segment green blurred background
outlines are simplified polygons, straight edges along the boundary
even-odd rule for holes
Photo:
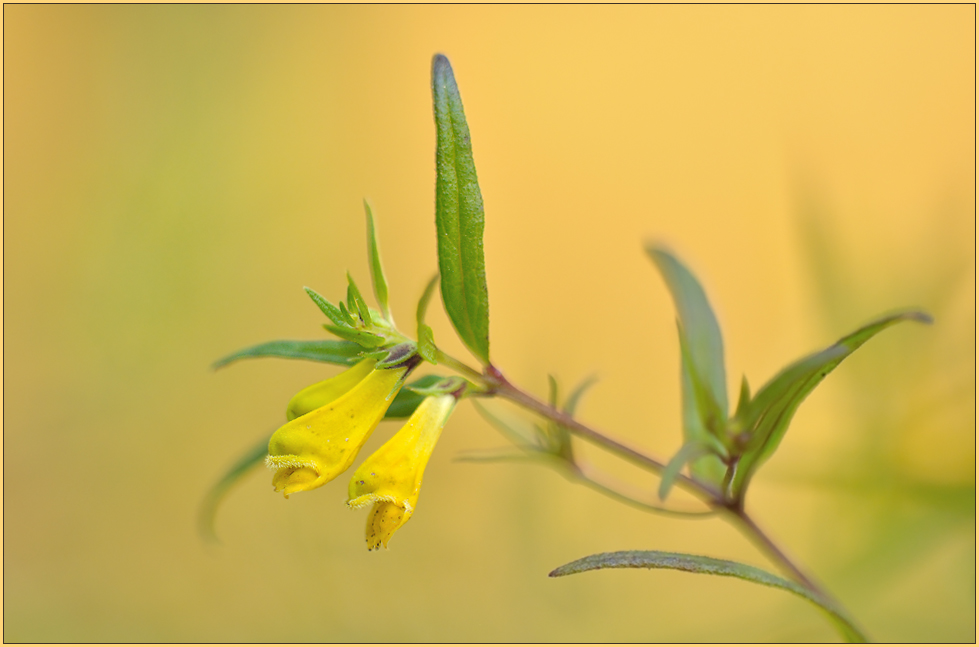
[[[592,372],[602,379],[580,406],[581,419],[665,458],[679,447],[678,349],[670,297],[640,247],[650,237],[669,243],[702,279],[722,322],[732,393],[743,371],[756,388],[785,364],[895,307],[923,306],[937,318],[934,327],[905,324],[876,338],[840,367],[803,406],[778,455],[760,472],[748,502],[758,521],[848,606],[875,639],[887,641],[975,641],[975,6],[294,7],[4,5],[4,641],[784,641],[836,639],[819,613],[793,596],[738,581],[667,572],[613,571],[549,580],[549,569],[590,553],[627,549],[681,550],[770,566],[738,533],[719,520],[687,521],[643,515],[528,464],[471,464],[455,460],[463,451],[504,446],[504,440],[465,403],[453,416],[428,469],[417,514],[382,553],[364,551],[364,512],[345,509],[346,478],[285,502],[258,471],[234,490],[216,520],[222,546],[207,546],[197,536],[194,516],[203,493],[242,451],[280,425],[290,395],[338,369],[309,363],[259,359],[212,373],[209,363],[234,349],[269,339],[320,337],[322,316],[300,289],[306,284],[335,300],[345,291],[345,269],[368,284],[362,197],[373,201],[398,321],[406,323],[435,264],[434,139],[429,82],[430,56],[443,51],[452,60],[466,106],[488,216],[485,241],[494,361],[516,382],[543,396],[549,371],[568,387]],[[441,311],[431,317],[439,343],[464,355]],[[371,451],[397,427],[385,422],[366,447]],[[652,490],[654,481],[625,471],[627,477]]]

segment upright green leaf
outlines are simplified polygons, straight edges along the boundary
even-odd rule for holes
[[[790,581],[755,567],[731,561],[695,555],[657,551],[622,551],[592,555],[561,566],[550,573],[549,577],[559,577],[594,570],[617,568],[671,569],[688,572],[732,577],[788,591],[809,601],[825,612],[847,642],[869,642],[867,637],[835,602]]]
[[[388,300],[388,286],[381,262],[372,211],[368,202],[364,199],[364,205],[366,214],[368,234],[368,254],[374,293],[382,313],[388,321],[392,321]]]
[[[436,273],[426,287],[419,301],[416,312],[418,351],[422,358],[433,364],[437,364],[437,348],[434,341],[434,334],[431,327],[425,323],[425,317],[428,305],[437,283],[439,277]]]
[[[708,409],[704,423],[715,432],[722,429],[727,418],[728,406],[723,344],[720,328],[703,289],[691,272],[670,253],[659,247],[650,245],[645,249],[661,273],[672,295],[677,311],[680,328],[688,346],[691,362],[691,379],[702,385],[708,397]]]
[[[825,350],[815,353],[794,363],[783,370],[760,389],[736,420],[736,424],[748,434],[749,439],[733,482],[733,491],[742,495],[752,474],[778,447],[797,408],[821,381],[847,357],[872,337],[887,328],[902,321],[911,320],[930,324],[931,318],[921,311],[905,311],[879,319],[842,338]]]
[[[464,344],[484,363],[489,363],[488,300],[483,251],[484,211],[473,157],[469,130],[451,65],[445,56],[437,53],[432,62],[432,88],[437,139],[436,220],[442,297],[448,316]]]
[[[578,384],[565,401],[563,408],[564,412],[573,417],[579,401],[589,387],[595,384],[598,380],[597,376],[591,375]]]
[[[687,339],[678,320],[678,330],[681,355],[681,397],[683,436],[686,444],[705,446],[718,437],[713,436],[709,426],[710,412],[714,410],[711,398],[703,381],[695,378],[695,370]],[[690,472],[692,476],[714,485],[720,485],[724,477],[726,469],[720,457],[704,453],[700,453],[690,461]],[[664,479],[666,486],[668,491],[670,482]]]
[[[212,368],[217,369],[239,360],[248,358],[271,357],[293,359],[301,359],[349,366],[354,364],[360,359],[359,355],[363,349],[360,345],[349,341],[330,340],[297,341],[279,340],[256,345],[238,351],[224,357],[214,363]]]
[[[549,389],[548,398],[548,402],[550,406],[556,409],[559,403],[559,388],[557,380],[552,374],[548,374],[548,385]]]

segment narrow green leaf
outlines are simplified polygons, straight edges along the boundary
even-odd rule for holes
[[[750,387],[746,376],[743,375],[741,385],[738,402],[735,415],[737,419],[746,409],[749,405],[751,401]]]
[[[368,254],[374,293],[378,304],[384,317],[390,322],[392,321],[388,300],[388,286],[381,262],[372,210],[369,204],[365,198],[364,205],[366,214],[368,234]]]
[[[549,391],[548,402],[552,408],[557,408],[558,406],[559,390],[557,380],[552,374],[548,374],[548,379]]]
[[[323,324],[324,328],[340,338],[357,343],[365,348],[376,348],[380,346],[384,343],[384,338],[365,331],[357,330],[347,327],[334,326],[327,324]]]
[[[484,210],[473,157],[469,131],[460,95],[451,65],[445,56],[437,53],[432,62],[432,86],[437,138],[436,220],[442,297],[448,316],[464,344],[484,363],[489,364],[488,300],[483,251]]]
[[[728,410],[723,342],[719,325],[703,289],[695,277],[678,259],[662,248],[648,244],[646,251],[661,273],[673,297],[681,330],[687,342],[692,364],[691,378],[702,383],[709,398],[709,413],[704,423],[715,432],[721,430],[726,422]]]
[[[623,551],[592,555],[561,566],[550,573],[549,577],[559,577],[594,570],[617,568],[671,569],[687,572],[733,577],[790,592],[805,599],[814,604],[827,614],[836,628],[848,642],[869,642],[868,638],[836,603],[795,583],[758,568],[732,561],[688,554],[657,551]]]
[[[695,441],[687,441],[680,449],[669,461],[662,472],[658,494],[660,500],[665,500],[677,477],[684,466],[689,463],[702,456],[709,454],[711,451],[699,442]]]
[[[681,354],[681,398],[683,429],[683,435],[685,442],[695,443],[705,445],[715,438],[708,424],[713,407],[710,403],[710,397],[702,380],[695,379],[694,374],[695,369],[684,331],[678,320],[679,343]],[[724,477],[726,469],[722,461],[716,456],[705,455],[696,458],[690,462],[690,472],[692,476],[714,485],[720,485]]]
[[[335,306],[310,287],[303,287],[308,295],[326,316],[337,326],[344,326],[346,324],[342,311]]]
[[[301,359],[349,366],[360,360],[359,354],[363,350],[361,346],[350,341],[330,340],[297,341],[283,340],[277,340],[256,345],[237,351],[218,360],[212,366],[217,369],[239,360],[249,358],[270,357],[292,359]]]
[[[409,417],[421,403],[426,396],[413,390],[416,389],[424,389],[429,387],[442,381],[446,377],[437,375],[427,375],[406,385],[398,394],[388,409],[384,419],[401,419]]]
[[[738,466],[738,471],[733,482],[734,492],[743,494],[751,475],[777,448],[784,436],[797,408],[822,380],[847,357],[872,337],[887,328],[903,321],[917,321],[923,323],[931,323],[931,318],[921,311],[904,311],[877,320],[842,338],[828,348],[800,360],[784,369],[758,391],[754,399],[744,409],[743,416],[736,421],[749,435],[748,445]]]
[[[434,334],[430,326],[425,323],[425,317],[430,300],[438,281],[438,273],[429,282],[424,291],[422,296],[419,301],[416,312],[418,347],[418,351],[422,358],[433,364],[437,364],[437,349],[434,339]]]
[[[217,542],[214,523],[218,508],[229,490],[254,468],[263,463],[268,451],[268,435],[253,446],[237,460],[219,481],[212,486],[205,496],[200,507],[198,517],[198,527],[202,538],[208,541]]]
[[[598,381],[598,377],[593,375],[584,379],[571,393],[566,400],[563,408],[564,412],[570,416],[574,416],[579,401],[586,391],[588,389]]]

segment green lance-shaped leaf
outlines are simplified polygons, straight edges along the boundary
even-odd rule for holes
[[[758,568],[732,561],[687,554],[656,551],[623,551],[592,555],[561,566],[550,573],[549,577],[559,577],[594,570],[617,568],[671,569],[689,572],[738,578],[763,585],[783,589],[801,597],[816,605],[827,614],[837,629],[848,642],[868,642],[867,638],[855,624],[836,603],[795,583]]]
[[[374,293],[382,313],[388,321],[392,321],[388,300],[388,286],[381,262],[373,216],[371,208],[368,202],[364,199],[364,205],[366,214],[368,234],[368,254]]]
[[[692,273],[669,252],[654,245],[647,245],[646,250],[661,273],[671,293],[676,307],[681,335],[686,341],[691,363],[691,378],[703,388],[707,400],[701,407],[705,425],[716,433],[723,429],[728,410],[723,344],[720,328],[703,289]]]
[[[256,345],[238,351],[224,357],[214,363],[212,368],[217,369],[242,359],[269,357],[292,359],[302,359],[348,366],[356,363],[360,359],[359,355],[363,349],[360,345],[349,341],[337,340],[292,341],[287,340],[277,340]]]
[[[877,320],[844,337],[828,348],[800,360],[787,367],[762,387],[734,421],[734,427],[742,429],[749,439],[732,483],[733,492],[740,497],[743,493],[752,474],[778,447],[797,408],[821,381],[847,357],[868,340],[885,329],[902,321],[911,320],[930,324],[931,318],[921,311],[903,311]]]
[[[434,334],[432,328],[425,323],[425,317],[428,305],[439,278],[437,273],[429,282],[424,291],[418,303],[416,313],[418,352],[421,357],[432,364],[437,364],[437,348],[434,341]]]
[[[442,297],[449,318],[464,344],[484,363],[489,363],[488,300],[483,251],[484,210],[473,157],[469,131],[460,95],[450,63],[445,56],[437,53],[432,62],[432,87],[437,139],[436,220]]]

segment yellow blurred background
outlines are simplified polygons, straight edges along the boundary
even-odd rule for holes
[[[802,407],[779,452],[759,473],[747,504],[761,524],[832,591],[878,641],[975,641],[975,6],[364,6],[4,6],[4,641],[816,641],[836,639],[822,615],[799,598],[739,581],[660,571],[609,571],[549,580],[550,569],[587,554],[631,548],[694,552],[773,568],[737,532],[719,520],[686,521],[637,513],[531,464],[472,464],[455,460],[465,451],[506,444],[465,402],[452,418],[431,461],[416,516],[380,554],[364,550],[364,512],[345,509],[346,478],[285,501],[257,471],[232,492],[216,519],[221,546],[204,545],[194,519],[203,493],[244,450],[279,426],[291,394],[338,369],[306,362],[254,360],[212,373],[213,359],[261,340],[320,338],[322,316],[300,289],[308,284],[335,301],[344,294],[346,269],[368,286],[362,197],[373,201],[396,317],[405,325],[435,264],[434,141],[428,66],[435,51],[449,55],[462,91],[486,208],[486,252],[493,360],[513,381],[543,397],[549,372],[567,388],[593,372],[601,378],[578,410],[583,421],[665,458],[679,447],[678,353],[672,303],[640,244],[653,238],[669,244],[703,281],[723,326],[732,394],[744,372],[755,389],[785,364],[896,307],[921,306],[936,316],[934,327],[906,324],[881,334],[840,367]],[[442,312],[430,316],[440,345],[464,355]],[[370,452],[398,427],[384,422],[365,449]]]

